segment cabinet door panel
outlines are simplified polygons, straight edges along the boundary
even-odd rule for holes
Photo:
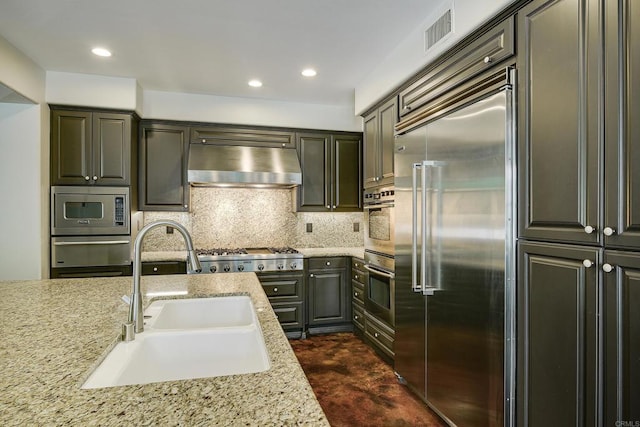
[[[604,274],[604,310],[605,314],[604,343],[605,355],[604,396],[605,400],[604,425],[616,425],[616,421],[627,420],[640,420],[640,338],[640,289],[640,253],[629,253],[606,251],[604,261],[614,266],[614,271]]]
[[[129,175],[130,167],[131,135],[131,117],[123,114],[93,113],[93,176],[97,177],[96,184],[101,185],[127,185],[130,181]]]
[[[362,165],[361,155],[362,151],[360,138],[349,136],[336,136],[333,141],[334,153],[333,157],[334,161],[333,167],[334,171],[333,194],[333,204],[332,206],[334,211],[350,211],[362,209],[361,175]]]
[[[72,185],[85,184],[90,173],[91,155],[90,141],[91,137],[91,113],[71,111],[52,111],[51,130],[52,134],[51,155],[52,160],[51,175],[51,185]]]
[[[550,425],[595,426],[597,417],[597,354],[598,308],[597,267],[600,256],[598,249],[564,245],[521,243],[519,248],[518,309],[518,369],[517,378],[518,390],[517,410],[519,426],[546,426]],[[586,259],[592,260],[593,266],[587,269],[582,262]]]
[[[349,282],[347,276],[347,269],[341,269],[339,270],[327,270],[323,271],[311,270],[308,282],[309,302],[308,312],[309,314],[309,326],[314,326],[347,322],[351,322],[349,309],[352,301],[349,297]]]
[[[395,126],[398,115],[396,98],[394,98],[379,108],[379,113],[380,131],[379,136],[380,154],[381,158],[380,163],[380,168],[381,180],[378,184],[385,185],[393,184],[394,180],[394,160]]]
[[[635,0],[607,1],[606,58],[606,104],[605,108],[606,168],[605,215],[604,226],[615,229],[615,234],[604,239],[607,247],[640,248],[640,123],[639,119],[640,115],[640,57],[640,4]]]
[[[298,189],[298,208],[302,210],[313,211],[326,211],[330,209],[330,196],[329,192],[330,168],[330,135],[326,134],[300,134],[298,138],[298,147],[303,175],[303,183]]]
[[[140,210],[182,211],[188,209],[188,194],[189,188],[187,183],[188,128],[184,127],[156,124],[142,126],[140,146]]]
[[[555,241],[594,243],[598,241],[600,233],[584,233],[585,226],[598,227],[599,182],[601,178],[598,119],[598,105],[601,101],[598,86],[599,73],[597,32],[598,6],[593,0],[550,0],[533,2],[518,13],[519,95],[521,106],[519,110],[520,218],[520,233],[522,237]]]
[[[378,112],[376,111],[364,118],[364,175],[363,179],[365,188],[377,185],[378,172],[380,168],[379,161],[379,150],[378,146],[379,134],[379,121]]]

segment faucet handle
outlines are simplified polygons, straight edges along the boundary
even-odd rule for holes
[[[127,322],[122,324],[122,341],[126,342],[133,341],[135,337],[135,332],[134,323],[132,322]]]

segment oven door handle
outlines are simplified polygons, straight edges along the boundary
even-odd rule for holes
[[[372,204],[368,204],[363,206],[363,209],[367,210],[385,208],[389,208],[394,207],[394,203],[389,202],[385,202],[385,203]]]
[[[387,272],[377,269],[373,268],[368,265],[365,264],[364,267],[365,269],[374,274],[375,274],[391,279],[395,279],[395,273]]]
[[[63,242],[54,242],[54,246],[70,246],[93,245],[110,245],[125,244],[129,244],[129,241],[71,241],[67,242],[61,241]]]

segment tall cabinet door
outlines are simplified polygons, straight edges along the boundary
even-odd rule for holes
[[[379,130],[380,168],[380,185],[386,185],[393,184],[394,180],[394,157],[395,131],[395,125],[398,119],[397,100],[395,97],[379,108]]]
[[[139,173],[140,173],[139,198],[139,209],[144,210],[173,211],[187,211],[189,207],[189,186],[187,182],[187,169],[189,142],[188,138],[189,132],[189,127],[160,124],[144,124],[141,129]]]
[[[128,185],[130,181],[132,124],[130,115],[113,113],[94,113],[92,123],[93,141],[92,139],[93,165],[93,173],[92,180],[101,185]]]
[[[523,427],[532,426],[597,426],[598,401],[597,382],[598,284],[598,265],[601,257],[599,249],[565,245],[534,243],[519,243],[518,299],[518,356],[517,425]]]
[[[584,243],[597,243],[602,235],[597,232],[599,223],[598,210],[600,195],[599,183],[602,173],[600,165],[599,106],[601,99],[598,80],[601,76],[599,61],[599,0],[535,0],[518,13],[518,78],[519,98],[518,119],[520,203],[520,236],[529,239]]]
[[[331,156],[330,146],[331,138],[330,134],[313,134],[298,134],[298,152],[301,164],[301,168],[303,173],[303,183],[298,189],[298,208],[302,208],[307,211],[329,211],[331,208],[330,180]]]
[[[91,164],[92,160],[91,143],[91,113],[79,111],[63,111],[52,110],[51,117],[51,181],[53,185],[81,185],[87,183],[91,178],[92,169]]]
[[[380,168],[379,161],[379,122],[378,111],[376,110],[364,118],[364,170],[363,183],[365,188],[377,185],[378,172]]]
[[[333,173],[332,198],[333,202],[332,209],[335,211],[352,211],[362,209],[361,175],[362,177],[362,143],[361,138],[354,136],[333,136]]]
[[[604,338],[605,364],[604,387],[604,426],[615,425],[617,421],[633,421],[640,420],[640,277],[640,253],[605,251],[604,262],[604,295],[605,331]]]
[[[605,106],[606,170],[605,215],[604,225],[606,232],[605,242],[608,247],[640,248],[640,96],[640,3],[634,0],[606,1],[606,47],[604,52],[606,60],[606,102]]]

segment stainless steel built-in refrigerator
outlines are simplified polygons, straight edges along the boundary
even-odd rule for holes
[[[492,91],[470,97],[418,128],[398,136],[395,149],[395,232],[396,300],[395,369],[400,378],[450,424],[462,426],[499,426],[512,424],[514,284],[515,271],[513,214],[512,89],[507,77],[504,84]]]

